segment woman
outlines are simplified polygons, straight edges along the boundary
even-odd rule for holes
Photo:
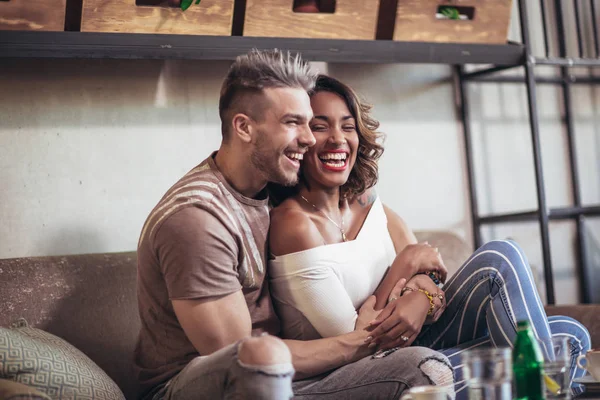
[[[454,365],[457,397],[467,397],[460,364],[460,352],[481,346],[511,346],[516,334],[516,321],[528,319],[547,359],[552,358],[551,335],[569,336],[572,346],[571,380],[585,373],[576,367],[576,356],[590,347],[589,333],[581,324],[567,317],[547,317],[533,281],[533,276],[522,250],[512,241],[493,241],[478,249],[441,289],[437,285],[445,280],[446,269],[439,253],[426,243],[418,244],[414,235],[400,217],[382,203],[372,189],[377,180],[377,162],[383,151],[379,142],[378,123],[369,116],[370,107],[361,102],[350,88],[331,77],[320,76],[310,99],[314,115],[310,125],[317,142],[303,157],[300,184],[293,188],[270,187],[276,207],[271,212],[270,248],[273,257],[269,264],[273,297],[282,321],[284,336],[297,339],[311,339],[342,334],[354,330],[358,309],[371,294],[376,296],[376,309],[384,309],[372,324],[371,342],[378,345],[381,351],[412,345],[426,346],[444,353]]]

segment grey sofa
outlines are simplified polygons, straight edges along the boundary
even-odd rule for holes
[[[87,355],[115,381],[128,399],[136,398],[136,383],[132,369],[132,354],[140,323],[137,311],[136,294],[136,252],[114,253],[7,259],[0,259],[0,326],[6,327],[19,318],[25,318],[31,326],[45,330],[64,339]],[[450,271],[455,271],[471,253],[471,249],[457,236],[447,232],[417,232],[418,238],[439,248]],[[600,305],[547,307],[548,314],[562,314],[572,316],[586,325],[591,332],[593,345],[600,346]]]

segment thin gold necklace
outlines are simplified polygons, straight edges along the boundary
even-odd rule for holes
[[[340,225],[339,225],[323,211],[320,209],[306,198],[302,195],[300,195],[300,196],[304,201],[310,205],[317,211],[321,213],[337,227],[340,231],[342,238],[343,242],[347,242],[347,238],[343,226],[344,228],[344,222],[343,215],[340,210],[341,227]]]

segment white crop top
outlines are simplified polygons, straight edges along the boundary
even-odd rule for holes
[[[381,200],[377,197],[356,239],[351,241],[321,246],[298,252],[276,257],[269,261],[270,286],[275,307],[282,322],[283,338],[306,340],[335,336],[353,331],[357,317],[357,311],[366,299],[373,294],[396,256],[394,246],[387,228],[387,220]]]

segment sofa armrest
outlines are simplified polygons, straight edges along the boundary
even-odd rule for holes
[[[600,346],[600,305],[596,304],[586,304],[584,305],[562,305],[546,306],[545,308],[548,316],[555,315],[564,315],[575,319],[583,324],[588,330],[590,334],[592,343],[590,347],[595,348]]]

